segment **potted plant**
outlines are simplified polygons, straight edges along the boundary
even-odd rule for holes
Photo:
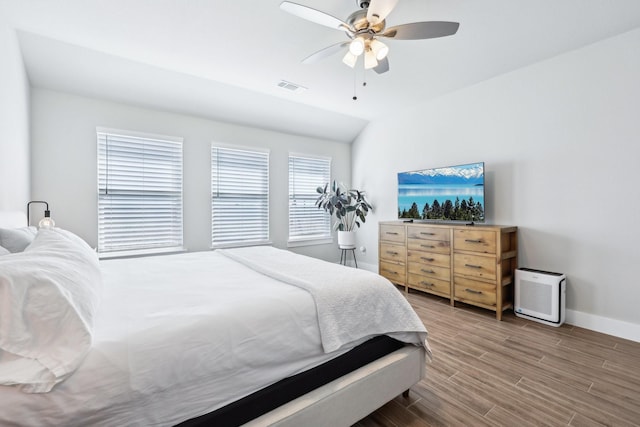
[[[316,202],[316,206],[323,209],[336,217],[337,220],[334,225],[334,229],[338,231],[338,243],[340,247],[349,248],[355,247],[355,228],[366,222],[365,218],[372,206],[367,202],[364,192],[356,189],[345,189],[343,185],[338,185],[334,179],[330,188],[328,183],[322,187],[318,187],[317,191],[320,195]]]

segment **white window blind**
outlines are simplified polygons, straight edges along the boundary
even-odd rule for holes
[[[256,151],[212,146],[211,151],[212,232],[212,246],[219,246],[264,243],[269,242],[269,153],[265,151]]]
[[[289,155],[289,241],[324,239],[331,237],[331,219],[328,213],[317,207],[315,203],[320,194],[316,192],[317,187],[323,186],[330,181],[331,158],[318,158]]]
[[[102,253],[130,251],[152,252],[159,249],[172,250],[182,249],[183,244],[182,158],[182,140],[177,138],[173,140],[142,136],[135,134],[113,133],[97,130],[98,148],[98,250]]]

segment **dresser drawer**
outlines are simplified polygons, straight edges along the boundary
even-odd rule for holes
[[[422,263],[412,263],[414,262],[408,264],[408,272],[411,274],[417,274],[437,279],[443,280],[450,281],[451,277],[450,268],[438,267],[439,266],[426,265]]]
[[[404,244],[406,235],[405,232],[405,227],[402,225],[388,225],[380,225],[380,240],[383,241],[393,242],[400,243]]]
[[[471,227],[468,229],[460,229],[454,230],[454,251],[467,251],[496,254],[496,232],[481,230],[472,229]]]
[[[409,250],[407,256],[407,263],[420,263],[425,265],[429,265],[449,268],[451,267],[449,254],[423,252],[421,251],[415,251]]]
[[[405,262],[406,253],[406,249],[404,246],[396,245],[385,243],[380,243],[380,252],[379,257],[384,260],[400,262]]]
[[[466,254],[454,253],[454,270],[456,275],[460,275],[467,276],[489,280],[496,280],[496,259],[492,257]]]
[[[380,261],[379,264],[379,274],[394,283],[404,285],[405,283],[405,265],[390,262]]]
[[[429,292],[433,292],[443,296],[449,297],[451,293],[450,285],[450,281],[441,280],[420,275],[416,274],[408,274],[408,281],[407,285],[412,288]]]
[[[409,238],[422,239],[431,240],[435,240],[450,241],[450,230],[446,228],[424,227],[420,226],[407,226],[407,234]]]
[[[489,306],[495,307],[497,302],[496,293],[496,285],[464,278],[456,277],[454,279],[454,295],[455,299],[465,302],[473,303],[477,303]]]
[[[450,241],[444,241],[428,240],[413,238],[408,238],[408,249],[411,251],[425,251],[446,254],[450,253]]]

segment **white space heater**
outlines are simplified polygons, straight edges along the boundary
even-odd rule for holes
[[[564,274],[531,269],[527,268],[518,268],[515,272],[515,302],[514,309],[516,316],[524,318],[557,327],[563,324],[565,320],[566,290],[566,277]]]

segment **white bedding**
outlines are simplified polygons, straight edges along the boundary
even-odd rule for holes
[[[386,334],[405,342],[423,344],[430,355],[426,341],[427,333],[421,321],[404,298],[398,298],[398,290],[383,277],[365,270],[354,269],[270,247],[255,246],[220,251],[225,255],[253,269],[270,277],[306,290],[313,296],[318,317],[321,339],[325,352],[335,351],[350,343],[365,337]]]
[[[0,386],[0,425],[66,426],[107,425],[111,426],[134,425],[145,426],[174,424],[214,410],[283,378],[308,369],[347,351],[367,338],[362,338],[330,353],[323,352],[314,299],[308,292],[259,273],[216,252],[198,252],[176,255],[101,261],[104,288],[102,304],[94,323],[93,347],[84,362],[72,376],[48,393],[26,394],[13,387]],[[416,345],[422,345],[420,334],[413,334]]]
[[[101,276],[96,253],[81,239],[66,230],[56,229],[45,229],[39,231],[23,251],[0,257],[0,385],[13,385],[28,393],[40,393],[47,392],[74,373],[90,350],[94,318],[99,306],[101,286]]]

